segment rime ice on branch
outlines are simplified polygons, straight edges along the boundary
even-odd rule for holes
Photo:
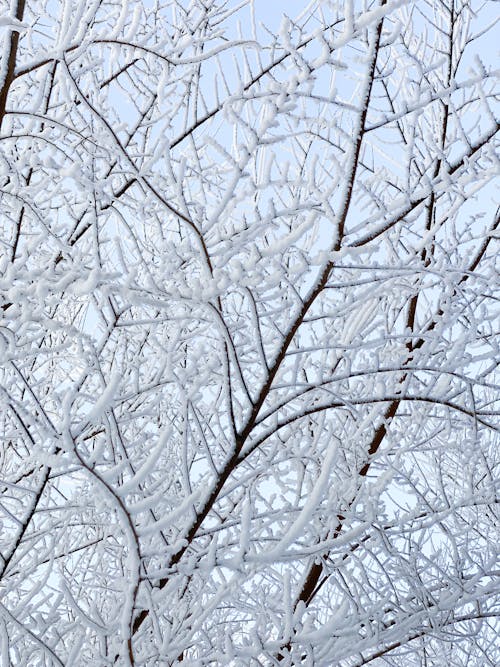
[[[169,665],[412,665],[474,667],[498,663],[498,478],[498,255],[498,85],[493,54],[496,4],[449,0],[282,3],[216,1],[2,1],[0,9],[0,422],[0,664],[20,666]]]

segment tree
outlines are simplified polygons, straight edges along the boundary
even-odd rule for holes
[[[495,3],[454,0],[309,2],[288,18],[294,4],[217,0],[2,1],[0,101],[1,217],[1,550],[0,653],[2,665],[342,665],[498,665],[498,426],[498,294],[495,283],[499,215],[495,198],[498,93],[492,61]]]

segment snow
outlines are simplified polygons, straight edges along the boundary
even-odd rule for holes
[[[419,664],[422,659],[479,667],[486,656],[497,664],[495,476],[498,439],[497,242],[497,70],[492,43],[496,14],[491,3],[453,15],[439,2],[285,2],[180,2],[80,0],[62,3],[35,1],[24,10],[14,77],[7,92],[0,141],[0,414],[2,434],[0,441],[0,663],[88,665],[211,664],[359,664],[381,660]],[[0,21],[1,79],[5,82],[13,23],[5,7]]]
[[[91,409],[86,416],[87,420],[92,423],[98,422],[105,412],[112,408],[121,380],[119,372],[114,372],[110,377],[108,382],[98,399],[96,400]]]

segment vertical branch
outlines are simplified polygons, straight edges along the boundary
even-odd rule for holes
[[[0,90],[0,131],[6,114],[7,100],[10,87],[14,79],[17,59],[17,54],[20,35],[19,31],[15,29],[11,29],[9,43],[4,56],[4,68],[2,84]],[[25,0],[17,0],[15,8],[15,18],[19,21],[23,20],[25,5]]]

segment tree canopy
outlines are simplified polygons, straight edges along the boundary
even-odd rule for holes
[[[0,665],[21,667],[270,665],[479,667],[499,664],[498,475],[499,449],[498,224],[498,74],[493,36],[499,11],[494,2],[469,0],[317,0],[297,2],[246,0],[1,0],[0,129]]]

